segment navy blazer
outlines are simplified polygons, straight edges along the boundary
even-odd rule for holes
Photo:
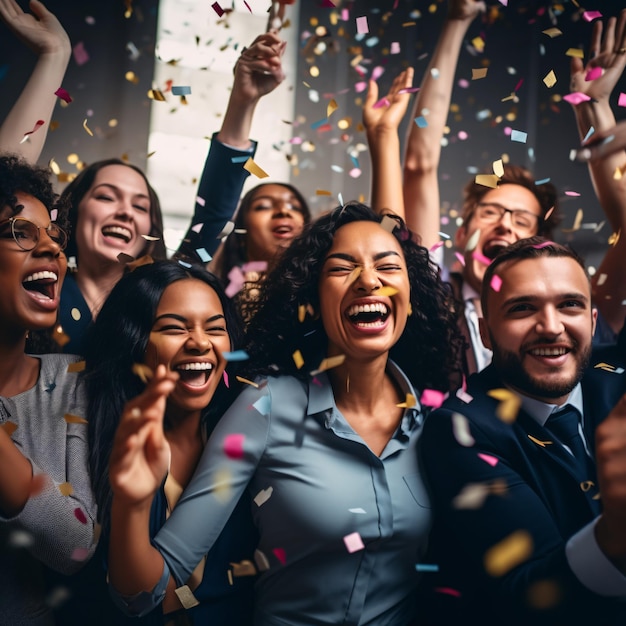
[[[487,395],[487,391],[504,386],[495,368],[491,366],[470,378],[467,391],[474,399],[467,404],[454,396],[427,418],[420,444],[420,452],[434,513],[429,562],[439,567],[438,573],[425,575],[419,599],[420,624],[489,624],[523,625],[626,624],[626,604],[593,593],[580,583],[568,566],[565,549],[568,539],[594,518],[598,497],[596,484],[582,486],[574,473],[571,455],[561,446],[551,442],[553,436],[522,409],[513,424],[508,424],[495,417],[499,401]],[[590,367],[583,378],[585,432],[589,446],[594,447],[594,430],[626,390],[626,375],[595,367],[600,362],[619,366],[618,356],[614,348],[595,353]],[[485,556],[492,547],[519,532],[530,542],[530,552],[513,566],[511,561],[498,573],[488,573],[485,568]],[[454,413],[466,416],[474,445],[461,445],[454,433]],[[459,504],[458,496],[472,488],[486,491],[485,500],[470,507]]]

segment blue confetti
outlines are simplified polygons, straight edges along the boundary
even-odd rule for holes
[[[224,352],[223,354],[224,358],[228,361],[242,361],[246,360],[250,357],[245,350],[237,350],[230,352]]]

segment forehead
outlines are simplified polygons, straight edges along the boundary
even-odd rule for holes
[[[50,214],[47,207],[38,199],[31,195],[18,190],[15,194],[17,200],[17,204],[24,206],[14,214],[13,210],[9,207],[5,206],[0,209],[0,219],[7,219],[13,215],[27,218],[39,224],[47,225],[50,220]]]
[[[534,213],[540,215],[542,211],[541,207],[537,198],[531,191],[522,185],[508,183],[499,186],[498,188],[489,190],[481,199],[479,202],[484,203],[492,202],[500,204],[506,208],[513,209],[523,209]]]
[[[173,313],[177,311],[192,311],[197,312],[205,318],[205,311],[213,315],[223,313],[223,308],[220,299],[214,289],[201,280],[191,278],[176,281],[168,286],[163,293],[157,309],[157,316],[166,312]]]
[[[254,191],[253,200],[263,197],[282,198],[287,197],[292,198],[296,197],[292,190],[280,184],[266,184]]]
[[[102,184],[106,184],[118,187],[133,189],[134,192],[148,195],[148,188],[143,176],[132,168],[125,165],[117,164],[112,164],[104,167],[97,171],[92,186],[92,188]]]
[[[490,312],[497,312],[497,307],[514,298],[526,298],[538,301],[555,301],[567,295],[580,294],[590,300],[590,285],[583,268],[573,259],[569,257],[541,257],[532,259],[527,259],[514,263],[510,262],[504,263],[496,269],[495,273],[502,281],[499,291],[494,290],[492,286],[484,286],[490,290],[488,299]]]
[[[350,252],[357,252],[364,255],[371,256],[382,251],[397,251],[402,257],[404,256],[400,245],[398,241],[392,234],[381,227],[379,223],[370,221],[355,221],[342,226],[334,233],[333,242],[329,254],[337,251]]]

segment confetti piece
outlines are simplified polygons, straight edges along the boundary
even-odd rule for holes
[[[301,369],[304,364],[304,360],[300,351],[301,350],[296,350],[292,355],[293,360],[297,368],[297,369]]]
[[[581,194],[579,192],[573,191],[564,191],[565,195],[572,197],[579,197]]]
[[[366,514],[366,512],[363,508],[359,507],[355,508],[348,509],[350,513],[357,514]]]
[[[476,442],[471,434],[469,423],[466,417],[458,413],[453,413],[451,419],[452,423],[453,434],[458,444],[467,447],[472,447]]]
[[[388,215],[384,215],[380,223],[380,226],[389,233],[393,233],[393,230],[398,227],[398,221],[392,217]]]
[[[356,17],[356,21],[357,33],[360,34],[366,34],[369,32],[368,21],[366,16]]]
[[[64,417],[65,422],[69,424],[73,423],[80,424],[88,424],[87,420],[81,417],[71,414],[65,414]]]
[[[223,357],[228,361],[242,361],[246,360],[250,357],[245,350],[238,350],[230,352],[224,352]]]
[[[502,421],[509,424],[515,421],[521,405],[521,399],[517,395],[505,388],[499,388],[488,391],[487,394],[491,397],[500,401],[500,402],[496,410],[496,416]]]
[[[144,364],[140,363],[134,363],[131,368],[131,370],[135,375],[139,377],[141,381],[145,384],[152,378],[154,374],[150,367]]]
[[[621,92],[619,95],[618,102],[618,106],[625,107],[626,107],[626,93]]]
[[[61,347],[65,345],[70,341],[70,337],[65,333],[60,325],[57,325],[54,329],[52,337],[55,342]],[[69,268],[69,261],[68,266]]]
[[[490,284],[491,287],[494,291],[499,292],[501,288],[502,284],[502,279],[496,274],[495,273],[492,277]]]
[[[421,572],[438,572],[439,570],[439,566],[435,564],[427,564],[419,563],[414,567],[416,567],[416,571]]]
[[[224,11],[218,2],[214,2],[211,6],[220,18],[224,15]]]
[[[602,369],[602,370],[613,373],[620,374],[624,372],[624,368],[614,366],[607,363],[602,362],[595,365],[594,364],[594,368]]]
[[[542,31],[542,33],[550,37],[550,38],[554,38],[559,36],[563,34],[561,30],[555,27]]]
[[[414,119],[415,124],[420,128],[425,128],[428,126],[428,122],[424,116],[419,116]]]
[[[391,55],[396,54],[400,54],[401,50],[399,42],[391,42],[390,49],[390,53]]]
[[[583,102],[588,101],[591,99],[589,96],[581,92],[573,92],[564,96],[563,95],[563,99],[573,105],[577,105]]]
[[[465,251],[467,252],[471,251],[475,249],[477,245],[481,235],[480,229],[477,229],[471,236],[468,241],[465,247]]]
[[[257,165],[250,156],[245,163],[243,167],[246,170],[259,178],[264,178],[269,176],[264,170]]]
[[[485,78],[487,74],[488,68],[480,68],[476,69],[472,69],[472,80],[476,80],[480,79]]]
[[[555,72],[551,69],[548,73],[543,79],[544,84],[549,88],[551,88],[556,84],[557,80]]]
[[[321,196],[332,196],[332,192],[327,190],[319,189],[316,190],[316,195]]]
[[[30,135],[37,131],[41,126],[45,124],[44,120],[37,120],[32,130],[25,133],[21,141],[20,140],[20,144],[25,142],[28,139],[29,135]]]
[[[310,372],[310,376],[315,376],[320,373],[329,369],[331,369],[340,365],[345,361],[345,355],[340,355],[323,359],[317,369]]]
[[[261,506],[269,500],[273,492],[273,487],[270,486],[266,489],[260,491],[254,498],[255,504],[259,507]]]
[[[208,263],[212,260],[212,256],[207,252],[205,248],[199,248],[195,250],[195,251],[200,259],[203,263]]]
[[[603,71],[601,67],[597,66],[590,69],[585,76],[585,81],[589,82],[597,79],[601,77],[603,73]]]
[[[89,557],[90,551],[86,548],[75,548],[72,553],[70,558],[74,561],[79,562],[85,561]]]
[[[244,455],[244,451],[243,447],[244,443],[244,434],[230,434],[225,437],[223,445],[224,452],[229,458],[236,459],[241,459]]]
[[[465,259],[463,255],[459,252],[457,250],[454,254],[454,255],[457,260],[461,265],[461,266],[465,267]]]
[[[229,563],[233,570],[233,574],[235,577],[254,576],[256,575],[257,571],[253,563],[249,560],[245,560],[239,563]]]
[[[467,404],[471,403],[473,401],[473,397],[469,394],[462,388],[459,388],[456,393],[456,397]]]
[[[550,445],[554,442],[548,440],[544,441],[538,439],[531,435],[527,435],[530,440],[537,445],[538,445],[542,447],[546,447],[546,445]]]
[[[519,530],[513,533],[492,547],[485,553],[484,562],[485,569],[492,577],[498,577],[502,576],[518,565],[530,558],[533,550],[533,543],[530,535],[527,531]]]
[[[439,408],[443,402],[445,398],[445,394],[440,391],[432,389],[425,389],[422,393],[420,400],[421,404],[435,408]]]
[[[491,263],[491,259],[490,259],[483,254],[476,251],[475,250],[472,254],[472,258],[481,263],[487,266]]]
[[[582,49],[572,48],[570,48],[565,52],[566,56],[575,57],[582,59],[584,59],[584,53]]]
[[[485,43],[483,39],[479,36],[476,36],[471,42],[474,47],[478,52],[482,52],[484,51]]]
[[[462,490],[453,498],[452,504],[455,508],[461,510],[481,508],[490,491],[487,484],[481,483],[471,483],[464,486]]]
[[[353,553],[361,550],[365,547],[359,532],[355,532],[350,534],[343,537],[344,544],[349,553]]]
[[[189,86],[172,86],[171,90],[172,94],[177,96],[190,95],[191,93],[191,87]]]
[[[223,372],[223,380],[226,387],[229,388],[229,379],[228,374],[225,369]]]
[[[184,609],[190,609],[200,604],[199,602],[195,597],[188,585],[183,585],[174,590],[177,597]]]
[[[255,382],[241,376],[236,376],[235,379],[243,384],[246,384],[254,387],[258,389],[260,385]]]
[[[260,398],[252,405],[259,413],[263,415],[267,415],[271,408],[271,400],[269,396],[265,395]]]
[[[88,523],[87,522],[87,518],[85,514],[81,508],[78,507],[74,509],[74,515],[78,521],[84,524]]]
[[[67,371],[68,373],[79,372],[84,371],[86,365],[84,360],[82,361],[73,362],[69,364],[68,363]]]
[[[282,565],[286,565],[286,551],[282,548],[276,548],[272,550],[273,553]]]
[[[486,454],[482,453],[478,453],[478,457],[480,458],[491,466],[494,467],[498,464],[498,460],[496,457]]]
[[[409,393],[407,393],[404,402],[395,405],[400,408],[411,408],[417,405],[417,400],[415,396]]]
[[[263,552],[257,549],[256,549],[254,553],[254,560],[258,570],[261,571],[266,571],[270,569],[270,565],[269,561]]]
[[[84,119],[83,126],[84,130],[91,136],[93,137],[94,136],[92,131],[91,131],[87,125],[87,118]]]
[[[568,229],[564,228],[561,230],[566,233],[574,232],[580,229],[582,223],[583,215],[583,210],[578,208],[572,227]]]
[[[504,165],[502,159],[493,162],[492,167],[494,173],[497,177],[501,178],[504,174]]]
[[[498,175],[494,174],[477,174],[475,177],[475,183],[484,186],[492,188],[497,188],[499,180]]]
[[[590,22],[597,18],[601,18],[603,14],[599,11],[584,11],[583,14],[583,19],[584,19],[588,22]]]
[[[459,598],[461,597],[461,593],[457,590],[452,588],[446,587],[437,587],[433,590],[437,593],[441,593],[447,595],[448,595]]]
[[[329,117],[338,109],[338,105],[336,101],[333,99],[331,99],[327,106],[327,114],[326,112],[327,117]]]
[[[58,485],[58,488],[60,492],[63,496],[69,496],[73,493],[73,489],[72,485],[68,482],[65,482]]]
[[[83,42],[79,42],[74,46],[72,50],[75,63],[80,66],[88,62],[90,57],[85,48]]]
[[[7,542],[11,547],[16,548],[28,548],[34,544],[34,538],[31,534],[26,531],[22,530],[12,530],[9,535]]]
[[[55,95],[56,95],[68,104],[72,102],[72,99],[70,95],[66,90],[61,87],[60,87],[55,91]]]
[[[383,286],[377,291],[377,295],[391,297],[400,292],[397,288],[389,286]]]
[[[0,428],[6,432],[9,437],[13,434],[18,427],[14,422],[8,421],[1,424],[0,423]]]
[[[167,101],[163,93],[158,89],[150,89],[147,93],[148,97],[153,100],[163,102]]]
[[[522,131],[516,130],[515,129],[511,131],[511,141],[523,143],[526,143],[527,137],[527,133]]]

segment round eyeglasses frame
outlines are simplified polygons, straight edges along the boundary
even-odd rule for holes
[[[18,216],[14,216],[4,221],[0,222],[0,227],[6,223],[10,224],[11,232],[12,237],[20,248],[25,251],[31,251],[38,245],[40,238],[40,229],[45,230],[51,240],[59,246],[61,250],[64,250],[67,244],[68,238],[67,232],[54,223],[51,222],[47,227],[41,227],[26,218]]]

